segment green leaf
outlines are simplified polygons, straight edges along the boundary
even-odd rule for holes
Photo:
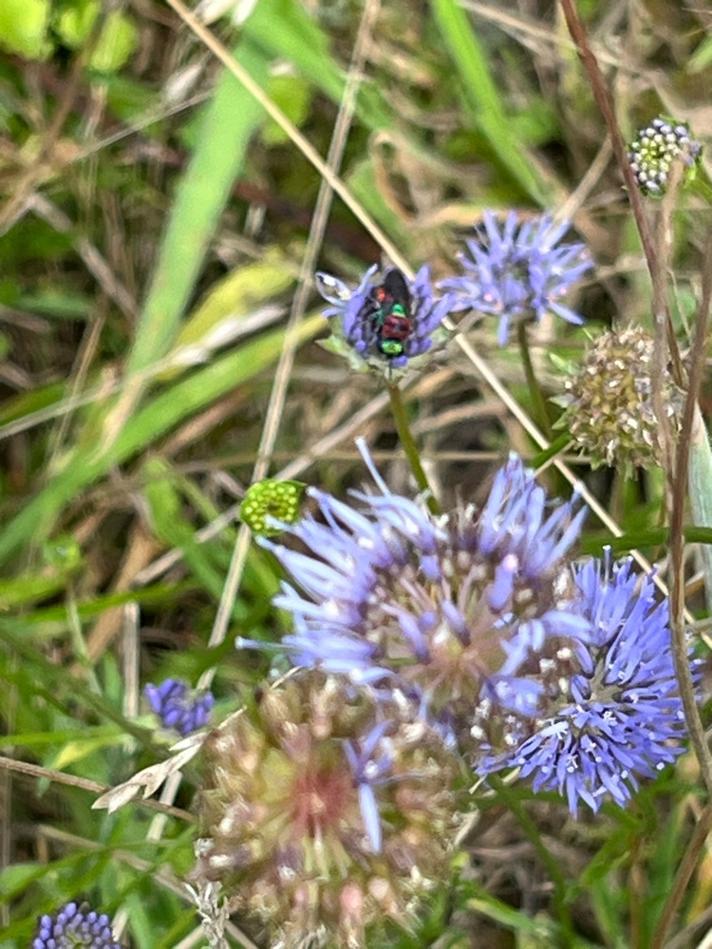
[[[50,7],[49,0],[1,0],[0,5],[0,45],[11,52],[33,59],[41,59],[46,55],[50,48],[46,38]]]
[[[111,73],[117,71],[126,63],[138,45],[138,31],[132,19],[118,11],[114,11],[109,16],[102,30],[89,62],[90,67],[99,72]]]
[[[268,94],[290,120],[298,127],[304,123],[309,113],[311,98],[309,85],[301,78],[293,76],[281,75],[270,77],[267,88]],[[289,142],[289,136],[271,119],[266,122],[261,134],[262,141],[269,146],[283,144]]]
[[[62,11],[54,24],[54,28],[65,45],[73,49],[78,48],[88,38],[100,9],[99,0],[76,0],[72,4]]]
[[[49,759],[48,766],[58,770],[66,770],[68,766],[82,760],[102,748],[122,746],[125,742],[125,736],[121,734],[110,735],[87,737],[70,741],[60,747],[58,753]]]
[[[32,603],[46,598],[62,590],[66,583],[67,575],[63,573],[52,573],[45,576],[32,572],[7,580],[0,580],[0,612],[21,606],[26,606]]]
[[[330,53],[330,40],[299,0],[260,0],[243,28],[244,35],[271,57],[283,58],[295,65],[300,73],[337,104],[341,102],[345,84],[345,71]],[[398,119],[379,90],[366,86],[360,90],[356,105],[356,113],[371,131],[386,127],[391,129]]]
[[[687,63],[687,70],[689,74],[694,74],[705,70],[712,62],[712,36],[707,36],[699,45]]]
[[[706,427],[698,407],[696,408],[690,442],[690,447],[688,481],[690,508],[695,525],[712,528],[712,452]],[[701,557],[704,576],[707,610],[712,613],[712,538],[701,547]]]
[[[201,302],[186,320],[179,332],[171,352],[176,354],[185,347],[215,348],[220,339],[229,339],[232,327],[238,328],[240,321],[249,316],[289,288],[295,282],[295,271],[291,262],[279,248],[268,248],[260,260],[237,268],[213,285]],[[172,368],[158,376],[159,380],[171,379],[180,373],[180,369]]]
[[[182,514],[182,500],[174,486],[174,476],[170,465],[162,459],[152,458],[146,464],[143,470],[148,481],[145,493],[149,508],[152,526],[157,536],[171,547],[180,548],[187,563],[198,581],[208,590],[215,600],[220,599],[223,582],[222,574],[211,562],[209,544],[200,544],[196,541],[194,531]]]

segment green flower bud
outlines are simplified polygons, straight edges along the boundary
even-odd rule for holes
[[[297,481],[282,481],[267,479],[251,485],[247,491],[240,507],[240,518],[254,533],[271,535],[279,533],[279,529],[269,525],[268,517],[290,524],[295,522],[299,517],[305,484]]]
[[[654,197],[662,197],[666,192],[669,174],[673,161],[678,158],[687,166],[687,174],[690,178],[699,159],[702,147],[700,143],[692,139],[689,125],[664,116],[659,116],[647,127],[640,130],[630,146],[629,159],[631,167],[642,193]]]

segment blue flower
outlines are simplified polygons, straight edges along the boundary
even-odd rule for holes
[[[560,301],[593,265],[590,256],[583,243],[559,244],[569,227],[569,222],[555,223],[548,214],[521,223],[517,213],[511,210],[501,226],[493,211],[484,211],[482,226],[475,229],[475,238],[466,241],[468,253],[459,255],[463,270],[462,276],[445,279],[438,286],[450,292],[454,298],[452,309],[473,309],[500,317],[498,340],[501,346],[507,342],[511,323],[533,318],[539,320],[548,313],[554,313],[570,323],[581,325],[583,318]]]
[[[679,696],[671,646],[667,601],[657,602],[652,578],[635,576],[630,559],[612,566],[609,554],[602,561],[592,560],[572,570],[579,596],[578,613],[590,622],[591,636],[539,660],[540,706],[536,716],[527,718],[508,713],[503,718],[495,702],[478,709],[477,737],[483,737],[491,723],[499,718],[499,745],[507,748],[502,752],[484,744],[486,753],[479,763],[481,773],[518,766],[521,778],[531,778],[534,790],[554,790],[566,796],[572,814],[582,801],[596,811],[608,797],[623,807],[631,797],[640,779],[653,777],[681,753],[685,730],[682,702]]]
[[[121,949],[119,942],[115,941],[112,932],[112,924],[108,915],[89,910],[85,903],[80,907],[74,902],[69,902],[53,916],[44,915],[39,918],[37,934],[31,945],[31,949],[77,949],[77,947],[91,947],[91,949]]]
[[[345,344],[345,349],[354,365],[362,368],[369,365],[380,370],[401,369],[407,366],[409,361],[426,353],[434,344],[436,333],[450,310],[450,296],[439,298],[435,295],[431,281],[429,266],[423,265],[411,281],[394,269],[383,272],[375,265],[367,270],[358,286],[352,289],[339,279],[329,274],[320,272],[316,274],[317,289],[330,306],[323,313],[336,321],[334,337]],[[402,311],[405,322],[396,325],[392,339],[385,339],[389,336],[384,326],[385,316],[389,311],[388,306],[378,298],[383,295],[385,282],[393,281],[396,289],[395,297],[387,288],[385,296],[391,304],[403,302]],[[400,285],[402,293],[397,292]]]
[[[488,499],[481,512],[469,505],[437,518],[421,502],[390,493],[362,446],[362,452],[381,493],[352,492],[361,510],[313,488],[309,491],[320,512],[320,519],[310,516],[284,529],[300,542],[300,551],[262,539],[292,577],[295,585],[285,582],[274,603],[292,615],[295,630],[282,640],[294,663],[348,676],[353,682],[389,690],[397,689],[422,706],[425,714],[452,719],[457,706],[469,708],[477,701],[484,683],[495,676],[500,689],[534,650],[540,650],[549,637],[585,636],[588,622],[568,608],[566,591],[559,582],[565,555],[576,540],[586,511],[576,499],[551,510],[544,491],[514,455],[496,476]]]
[[[168,678],[158,686],[149,683],[145,688],[144,693],[153,711],[161,720],[163,727],[178,731],[183,737],[202,727],[208,723],[214,700],[210,691],[195,695],[191,692],[187,683],[183,680]]]

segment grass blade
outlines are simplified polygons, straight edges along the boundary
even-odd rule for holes
[[[458,71],[463,86],[465,102],[476,125],[487,139],[496,156],[524,192],[538,204],[543,205],[546,201],[544,189],[521,143],[512,133],[512,127],[490,71],[485,53],[478,40],[468,16],[456,0],[433,0],[432,9],[438,29]]]
[[[243,165],[248,144],[263,115],[261,107],[226,70],[218,81],[214,97],[204,113],[194,153],[179,185],[163,239],[148,295],[138,323],[135,340],[128,361],[127,372],[134,375],[160,359],[168,350],[179,328],[180,321],[193,289],[209,243],[229,196],[231,188]],[[264,58],[252,47],[241,42],[234,55],[261,85],[266,81],[267,66]]]

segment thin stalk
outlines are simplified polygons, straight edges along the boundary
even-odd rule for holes
[[[712,299],[712,236],[706,246],[702,279],[702,294],[691,352],[689,380],[676,454],[672,483],[672,502],[670,516],[670,543],[669,548],[671,580],[670,607],[673,650],[677,675],[687,726],[710,800],[712,800],[712,759],[698,709],[694,686],[690,669],[684,619],[684,517],[689,465],[689,448],[695,414],[698,410],[697,399],[705,366],[707,337]]]
[[[411,470],[419,489],[427,495],[426,502],[431,513],[436,514],[441,513],[441,507],[435,496],[421,463],[419,452],[411,431],[406,410],[401,391],[397,384],[388,384],[388,391],[392,413],[401,445],[406,455]]]
[[[524,368],[527,385],[532,399],[535,417],[547,440],[551,441],[552,437],[551,421],[545,397],[535,373],[528,341],[526,323],[520,321],[517,328],[519,348]]]
[[[503,804],[510,810],[534,848],[541,861],[545,867],[554,886],[554,899],[561,929],[559,942],[562,947],[572,946],[574,942],[574,933],[570,909],[567,900],[568,884],[556,858],[546,846],[536,825],[516,796],[512,793],[504,782],[495,775],[490,775],[488,781],[496,791]]]
[[[690,880],[699,860],[712,826],[712,804],[708,804],[702,812],[696,825],[676,874],[659,919],[651,945],[651,949],[661,949],[666,943],[666,936],[672,922],[678,910]]]
[[[683,384],[685,375],[667,304],[665,277],[658,255],[653,232],[645,211],[639,187],[629,163],[626,146],[616,118],[614,104],[610,92],[588,40],[587,32],[577,10],[576,0],[560,0],[567,26],[590,82],[592,93],[608,129],[615,158],[626,186],[631,207],[639,233],[651,280],[653,295],[653,311],[656,316],[664,319],[667,330],[674,379],[679,386]]]

